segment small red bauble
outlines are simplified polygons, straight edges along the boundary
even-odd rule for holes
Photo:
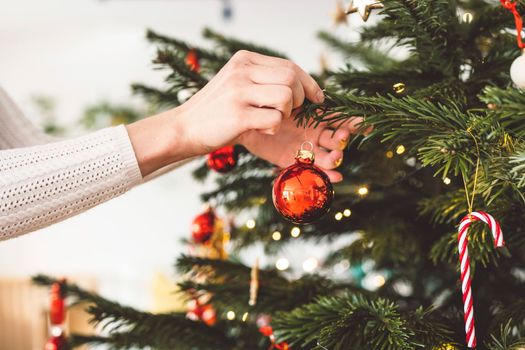
[[[187,53],[187,54],[185,62],[192,71],[198,73],[200,70],[200,65],[198,56],[196,50],[192,49]]]
[[[208,154],[207,163],[208,167],[220,173],[226,173],[233,169],[236,164],[238,159],[238,155],[236,151],[234,146],[226,146]]]
[[[49,338],[45,345],[44,350],[66,350],[67,348],[67,344],[64,336],[62,335],[58,335],[60,336],[53,336]]]
[[[50,323],[53,325],[59,325],[64,322],[66,313],[65,308],[64,294],[62,289],[63,287],[61,283],[56,282],[51,286],[50,301],[50,312],[49,310]]]
[[[278,212],[287,219],[294,223],[301,224],[311,223],[326,213],[329,209],[334,196],[333,187],[327,175],[319,168],[314,165],[314,154],[310,151],[304,150],[300,150],[296,158],[296,163],[282,170],[276,179],[273,186],[273,199],[274,205]]]
[[[206,243],[210,239],[214,232],[215,223],[217,218],[212,208],[197,216],[192,222],[191,229],[193,240],[197,243],[201,244]]]
[[[211,304],[201,305],[197,299],[193,299],[188,302],[188,310],[185,316],[190,319],[195,321],[200,320],[209,326],[214,326],[217,320],[216,316],[216,312]]]

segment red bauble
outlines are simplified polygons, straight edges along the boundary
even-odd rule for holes
[[[214,232],[215,223],[217,218],[213,210],[210,208],[203,213],[197,216],[192,222],[191,229],[193,240],[197,243],[201,244],[205,243],[210,239]]]
[[[314,160],[313,153],[309,151],[300,150],[296,158],[296,163],[282,170],[276,179],[273,186],[273,199],[274,205],[278,212],[293,223],[302,224],[311,223],[326,213],[329,209],[334,196],[333,187],[327,175],[319,168],[313,164]]]
[[[66,313],[64,297],[62,288],[62,284],[56,282],[51,286],[50,303],[50,309],[49,313],[50,323],[53,325],[60,325],[64,322]]]
[[[217,320],[216,316],[216,312],[211,304],[201,305],[197,299],[193,299],[188,302],[188,309],[186,317],[194,321],[200,320],[209,326],[214,326]]]
[[[64,336],[62,335],[58,335],[60,336],[53,336],[49,338],[45,345],[44,350],[66,350],[67,348],[67,344]]]
[[[234,168],[236,164],[238,159],[238,155],[236,151],[234,146],[226,146],[208,154],[207,163],[210,168],[220,173],[224,173],[228,172]]]
[[[187,54],[185,62],[192,71],[198,73],[200,70],[200,65],[198,56],[196,50],[192,49],[187,53]]]

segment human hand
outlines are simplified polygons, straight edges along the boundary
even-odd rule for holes
[[[347,145],[352,134],[358,133],[361,129],[360,125],[363,121],[363,118],[355,117],[337,125],[337,130],[333,131],[334,125],[331,126],[326,123],[319,124],[316,128],[310,127],[305,129],[297,127],[295,122],[292,117],[282,121],[279,131],[274,135],[267,135],[257,131],[249,131],[242,135],[240,139],[241,143],[252,153],[283,168],[290,165],[294,162],[294,158],[303,141],[307,140],[313,144],[315,156],[315,164],[322,168],[334,183],[342,181],[342,174],[334,169],[342,163],[343,157],[343,151]],[[367,128],[365,132],[371,131]]]

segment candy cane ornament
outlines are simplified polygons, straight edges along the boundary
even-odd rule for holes
[[[463,218],[460,223],[458,231],[458,247],[460,259],[460,265],[462,289],[464,308],[464,316],[466,337],[466,341],[469,348],[476,348],[476,341],[474,321],[473,301],[471,287],[470,262],[468,252],[468,230],[472,222],[477,221],[482,221],[488,225],[494,238],[494,243],[496,248],[504,246],[503,235],[499,223],[490,215],[484,212],[472,212]]]

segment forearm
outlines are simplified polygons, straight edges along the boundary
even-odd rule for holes
[[[79,138],[37,146],[10,150],[0,151],[0,240],[14,237],[49,225],[79,213],[121,194],[143,180],[125,127],[121,127],[108,128]]]
[[[202,154],[190,138],[187,128],[188,123],[184,119],[186,115],[183,107],[178,107],[148,118],[143,119],[127,126],[128,133],[133,147],[142,176],[145,177],[161,169]]]

